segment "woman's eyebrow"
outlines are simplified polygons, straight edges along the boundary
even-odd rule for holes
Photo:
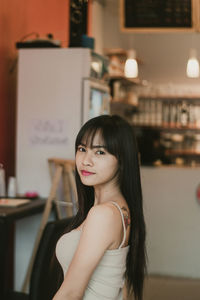
[[[97,145],[92,145],[91,149],[92,148],[106,148],[106,146],[104,145],[99,145],[101,144]],[[87,147],[88,146],[84,143],[82,142],[78,145],[81,146]]]
[[[104,145],[92,145],[92,148],[106,148],[106,146]]]

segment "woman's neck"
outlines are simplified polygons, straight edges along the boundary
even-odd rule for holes
[[[95,195],[95,200],[94,205],[96,205],[112,201],[115,201],[117,199],[122,198],[122,195],[120,191],[119,187],[115,186],[111,187],[104,188],[98,187],[94,187]]]

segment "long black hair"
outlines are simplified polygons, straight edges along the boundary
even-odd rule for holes
[[[128,290],[129,293],[134,292],[135,298],[137,300],[141,300],[146,266],[145,235],[145,225],[143,211],[142,194],[141,187],[139,161],[137,145],[133,129],[130,124],[119,116],[115,115],[103,115],[91,119],[83,125],[77,136],[75,146],[75,152],[82,142],[86,140],[88,145],[92,146],[93,139],[96,133],[100,132],[105,144],[106,150],[117,158],[119,166],[118,181],[121,192],[126,201],[130,211],[131,222],[129,243],[130,247],[127,257],[126,266],[126,278]],[[72,225],[71,229],[78,227],[85,219],[90,209],[94,203],[94,188],[90,186],[86,186],[81,183],[80,176],[75,168],[75,177],[76,181],[79,207],[77,214]]]

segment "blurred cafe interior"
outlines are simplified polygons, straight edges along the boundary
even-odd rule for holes
[[[136,134],[140,156],[142,186],[147,234],[148,273],[145,281],[144,300],[200,300],[200,117],[200,2],[196,0],[158,1],[140,0],[66,0],[54,1],[24,0],[17,1],[3,0],[0,6],[1,34],[0,47],[1,58],[0,73],[0,221],[1,264],[0,277],[0,300],[10,300],[6,295],[8,290],[28,292],[35,271],[34,263],[41,236],[48,221],[76,214],[73,195],[73,180],[68,182],[72,190],[68,195],[72,200],[71,208],[65,209],[63,203],[65,186],[60,182],[57,186],[56,197],[51,196],[57,167],[74,159],[74,139],[81,125],[90,118],[102,114],[119,114],[130,122]],[[58,214],[58,204],[59,200],[61,209]]]

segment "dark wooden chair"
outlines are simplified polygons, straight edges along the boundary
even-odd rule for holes
[[[52,300],[53,296],[56,292],[61,284],[63,279],[63,274],[60,266],[56,258],[55,253],[55,248],[57,241],[64,231],[72,221],[73,217],[63,219],[54,221],[52,221],[47,223],[43,232],[41,240],[37,251],[32,270],[30,282],[29,293],[27,294],[21,292],[13,291],[9,291],[6,300]]]

